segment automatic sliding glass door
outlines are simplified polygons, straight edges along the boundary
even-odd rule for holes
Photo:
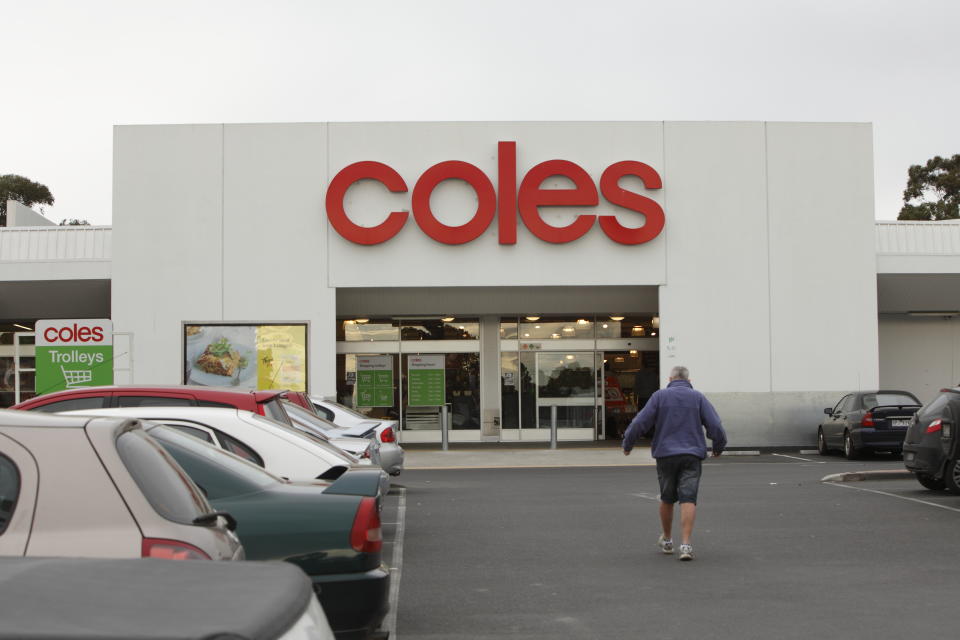
[[[535,380],[536,428],[541,436],[536,439],[549,439],[550,428],[556,424],[559,439],[592,439],[596,428],[597,408],[597,357],[594,351],[578,352],[539,352],[535,354]]]

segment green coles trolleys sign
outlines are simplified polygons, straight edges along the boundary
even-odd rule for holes
[[[42,320],[37,322],[35,331],[36,357],[36,391],[38,395],[62,390],[113,384],[113,366],[112,321],[78,319],[74,320]]]

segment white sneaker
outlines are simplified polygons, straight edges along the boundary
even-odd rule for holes
[[[684,561],[689,561],[693,559],[693,550],[691,545],[687,544],[681,544],[680,549],[679,560]]]
[[[662,533],[659,538],[657,543],[663,554],[673,554],[674,550],[674,546],[672,540],[668,539],[665,539]]]

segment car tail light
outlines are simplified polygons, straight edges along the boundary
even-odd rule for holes
[[[932,422],[927,426],[926,431],[927,434],[938,432],[942,429],[942,419],[937,419]]]
[[[360,455],[361,459],[367,459],[371,458],[370,447],[368,446]]]
[[[352,548],[359,552],[370,553],[379,552],[382,548],[382,538],[381,523],[375,499],[371,497],[363,497],[356,513],[351,531],[350,540]]]
[[[864,415],[861,422],[861,426],[866,427],[875,427],[875,422],[873,418],[873,415],[871,411],[867,411]]]
[[[198,548],[185,542],[165,539],[148,538],[144,538],[142,542],[142,547],[141,556],[145,558],[159,558],[175,560],[196,560],[201,559],[210,560],[210,556]]]
[[[394,432],[393,427],[388,427],[380,432],[379,437],[380,441],[384,443],[389,443],[396,442],[396,437]]]

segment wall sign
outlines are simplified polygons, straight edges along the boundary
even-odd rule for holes
[[[358,407],[392,407],[394,403],[393,368],[393,356],[357,356],[356,361],[356,390]]]
[[[445,386],[445,365],[446,357],[442,353],[432,355],[412,355],[408,357],[408,406],[427,406],[434,407],[443,405],[446,401]]]
[[[665,220],[663,209],[655,200],[619,187],[619,180],[626,176],[639,177],[649,191],[662,188],[661,178],[655,170],[642,162],[627,160],[613,163],[603,171],[599,182],[600,192],[609,203],[643,215],[646,223],[639,227],[624,227],[615,216],[582,214],[570,225],[559,227],[547,223],[540,214],[540,207],[595,207],[599,202],[597,186],[589,174],[580,166],[567,160],[549,160],[536,165],[525,174],[517,187],[517,144],[512,141],[500,141],[498,145],[497,188],[481,169],[469,163],[453,160],[439,163],[425,170],[415,183],[411,198],[413,216],[417,224],[428,236],[441,243],[453,245],[468,243],[484,233],[496,217],[500,244],[516,245],[518,212],[525,226],[539,239],[553,243],[567,243],[580,238],[592,228],[597,219],[603,232],[615,242],[628,245],[642,244],[655,238],[662,231]],[[326,212],[331,225],[345,239],[361,245],[375,245],[391,239],[403,228],[409,216],[407,211],[392,211],[381,224],[371,227],[356,225],[344,209],[344,196],[351,185],[365,179],[378,181],[393,193],[405,193],[409,188],[401,175],[388,165],[373,161],[363,161],[349,165],[338,172],[329,185],[326,196]],[[438,221],[430,205],[431,194],[440,183],[451,179],[466,181],[476,193],[478,202],[475,214],[469,222],[458,226],[448,226]],[[542,182],[554,176],[562,176],[572,181],[575,187],[566,189],[541,189]]]
[[[208,386],[219,386],[246,389],[283,389],[297,391],[307,391],[307,335],[306,324],[184,324],[184,383]]]
[[[76,388],[113,384],[113,370],[112,321],[108,319],[93,320],[85,319],[69,320],[39,320],[35,326],[36,386],[37,394]]]

